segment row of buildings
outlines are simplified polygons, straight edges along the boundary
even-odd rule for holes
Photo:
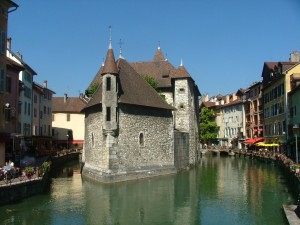
[[[261,81],[255,82],[249,87],[245,89],[240,88],[237,92],[224,96],[219,95],[211,97],[204,96],[201,101],[201,107],[208,107],[214,110],[216,123],[219,127],[218,137],[217,141],[220,146],[227,146],[241,148],[250,146],[258,142],[263,142],[261,146],[275,147],[282,152],[286,150],[288,154],[295,152],[295,136],[299,135],[300,117],[300,92],[299,88],[300,80],[300,63],[298,50],[290,53],[290,60],[286,62],[264,62],[261,77]]]
[[[38,74],[24,60],[22,54],[18,52],[13,52],[11,48],[12,44],[12,39],[7,37],[7,27],[9,14],[13,12],[18,8],[17,4],[9,0],[3,0],[0,5],[0,28],[1,36],[0,69],[0,165],[3,165],[5,161],[12,158],[18,162],[24,153],[29,153],[38,149],[46,149],[51,145],[52,129],[52,96],[56,93],[47,87],[47,80],[40,84],[34,82],[34,77]]]

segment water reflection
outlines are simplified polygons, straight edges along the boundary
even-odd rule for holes
[[[78,163],[68,165],[58,173],[52,181],[51,189],[48,194],[34,197],[27,199],[21,203],[0,208],[0,219],[6,224],[128,224],[204,224],[286,224],[282,209],[282,204],[294,200],[287,190],[286,182],[278,170],[273,166],[242,158],[234,157],[233,158],[204,156],[197,168],[174,175],[114,184],[101,184],[81,179],[79,172]]]

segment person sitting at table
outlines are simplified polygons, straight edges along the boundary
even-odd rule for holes
[[[9,163],[8,164],[12,167],[10,168],[14,168],[14,164],[11,159],[10,161],[9,159]]]
[[[8,170],[9,171],[11,168],[11,167],[7,161],[5,166],[3,166],[4,174],[6,174]]]

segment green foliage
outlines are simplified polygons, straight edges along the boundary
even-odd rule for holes
[[[149,85],[156,90],[161,97],[162,98],[165,100],[166,100],[166,98],[164,94],[163,94],[161,90],[159,90],[157,81],[152,77],[147,75],[142,75],[142,76]]]
[[[142,76],[149,85],[153,87],[157,92],[158,90],[158,84],[154,78],[150,76],[146,75],[142,75]]]
[[[89,97],[93,96],[97,89],[99,88],[100,84],[97,82],[96,82],[91,85],[90,86],[85,92],[85,96],[86,95]]]
[[[206,107],[203,107],[200,113],[200,139],[205,142],[212,140],[217,138],[217,133],[219,129],[219,128],[214,120],[214,111]]]

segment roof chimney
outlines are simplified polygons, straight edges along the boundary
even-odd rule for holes
[[[17,54],[16,55],[22,60],[22,55],[19,51],[15,53]]]
[[[64,93],[64,103],[68,102],[67,101],[67,97],[68,99],[67,93]]]
[[[12,39],[10,37],[8,38],[7,39],[7,48],[10,49],[11,49],[11,43]]]
[[[43,87],[46,88],[47,88],[47,80],[44,80],[43,83]]]
[[[298,51],[293,51],[290,55],[290,62],[300,62],[299,53]]]

